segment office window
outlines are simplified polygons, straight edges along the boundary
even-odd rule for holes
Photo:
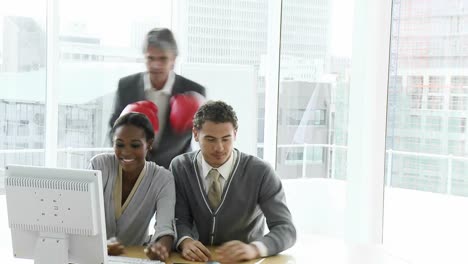
[[[286,113],[288,116],[287,124],[294,127],[305,126],[318,126],[326,124],[326,109],[294,109],[296,110],[291,110]]]
[[[468,76],[452,76],[451,79],[451,93],[456,94],[468,94]]]
[[[423,77],[421,76],[408,76],[407,79],[407,91],[410,96],[410,108],[419,109],[422,107],[423,87]]]
[[[183,0],[178,4],[180,9],[174,16],[179,34],[178,38],[181,55],[179,59],[180,73],[206,86],[209,99],[223,100],[231,104],[236,111],[241,124],[236,142],[238,148],[248,153],[263,157],[265,105],[265,89],[275,89],[275,87],[266,87],[266,65],[268,54],[268,22],[274,19],[268,11],[274,3],[266,0],[253,0],[254,5],[243,6],[243,2],[229,0],[211,1],[203,3],[197,0]]]
[[[464,156],[465,154],[465,141],[463,140],[449,140],[448,143],[448,153],[452,155],[459,156]]]
[[[90,157],[111,146],[107,137],[109,116],[118,79],[126,75],[144,70],[141,49],[142,37],[151,28],[161,26],[173,27],[181,51],[176,67],[177,72],[205,85],[210,99],[223,99],[233,105],[240,117],[241,126],[238,136],[239,149],[263,157],[266,91],[276,92],[276,83],[267,86],[268,57],[272,56],[268,47],[272,37],[269,28],[271,21],[281,20],[281,41],[278,118],[277,171],[281,179],[295,179],[285,183],[288,199],[300,234],[311,234],[320,229],[324,234],[343,235],[343,211],[348,139],[348,103],[350,79],[353,2],[344,0],[332,1],[282,0],[282,18],[272,17],[271,7],[279,1],[253,0],[248,3],[230,0],[210,1],[186,0],[182,1],[156,1],[138,0],[127,3],[111,1],[69,1],[57,0],[59,8],[54,15],[58,15],[58,43],[52,43],[59,62],[47,61],[56,80],[53,86],[46,86],[45,50],[47,35],[51,29],[45,29],[45,1],[16,1],[20,16],[33,18],[33,22],[21,20],[17,23],[26,27],[19,39],[26,36],[26,42],[2,34],[2,39],[15,40],[2,46],[0,82],[2,100],[5,90],[5,101],[0,101],[0,123],[6,136],[1,145],[6,149],[29,149],[30,153],[0,154],[0,165],[19,160],[24,164],[44,165],[45,138],[50,139],[50,129],[56,131],[57,154],[56,163],[59,167],[85,168]],[[397,87],[394,99],[406,91],[407,74],[395,76]],[[418,109],[423,108],[422,77],[415,76],[415,83]],[[7,63],[5,50],[21,50],[17,65]],[[325,189],[321,183],[332,188],[332,199],[322,199],[323,193],[312,191]],[[319,197],[326,202],[318,208],[311,208],[309,201]],[[45,101],[46,89],[53,92],[53,98]],[[50,123],[54,109],[61,114]],[[415,127],[419,128],[424,117],[418,117]],[[395,119],[388,123],[398,126],[399,122]],[[57,127],[46,126],[54,121]],[[17,95],[25,87],[27,92]],[[15,66],[13,74],[9,68]]]
[[[57,155],[57,165],[62,167],[85,168],[89,159],[100,151],[89,151],[88,148],[110,148],[111,144],[108,138],[109,121],[118,80],[122,77],[145,70],[142,51],[143,38],[151,28],[169,26],[164,17],[171,14],[168,3],[140,0],[129,2],[101,1],[97,2],[89,1],[68,1],[59,0],[59,45],[58,88],[57,104],[60,114],[58,118],[58,148],[61,155]],[[102,10],[107,10],[111,7],[112,12],[107,12],[104,20]]]
[[[0,147],[0,189],[2,189],[2,178],[5,165],[12,163],[30,165],[44,165],[43,144],[45,140],[44,135],[45,128],[44,123],[38,123],[34,114],[45,111],[46,84],[46,2],[42,0],[36,1],[20,1],[11,1],[7,4],[2,6],[0,14]],[[43,151],[31,152],[22,151],[31,148],[33,141]],[[22,150],[17,152],[13,150]]]
[[[311,118],[309,118],[308,124],[311,125],[325,125],[326,123],[326,110],[324,109],[316,109],[318,110],[314,110]]]
[[[448,132],[451,133],[459,133],[464,134],[466,129],[466,118],[458,117],[449,117],[448,120]]]
[[[439,110],[443,109],[443,105],[444,97],[442,96],[433,96],[429,95],[427,98],[427,109],[432,109]]]
[[[345,21],[332,21],[331,13],[338,12],[329,1],[307,1],[289,0],[283,2],[281,48],[280,88],[279,101],[278,140],[278,153],[284,151],[281,145],[291,144],[297,147],[316,144],[325,145],[318,159],[323,160],[320,164],[306,165],[305,171],[302,164],[295,164],[287,161],[294,157],[299,160],[297,152],[281,155],[277,162],[277,169],[280,174],[288,174],[294,172],[307,175],[296,175],[300,177],[314,177],[333,178],[339,176],[328,174],[342,172],[335,167],[345,166],[346,160],[343,156],[335,155],[335,150],[331,145],[336,144],[346,146],[347,122],[348,97],[349,81],[351,36],[347,35]],[[330,45],[331,39],[342,40],[341,45]],[[338,177],[345,178],[345,174]],[[311,12],[317,15],[310,16]]]
[[[429,88],[428,92],[431,93],[433,93],[440,94],[444,92],[445,85],[444,87],[445,78],[442,76],[429,76]]]
[[[427,153],[439,153],[442,151],[441,140],[439,139],[426,139],[425,142],[423,151]]]
[[[386,163],[392,165],[386,169],[386,178],[384,214],[384,245],[394,253],[404,256],[411,262],[414,256],[423,252],[436,252],[442,248],[449,248],[468,243],[468,225],[468,215],[460,215],[459,208],[468,208],[468,155],[465,150],[467,141],[466,124],[466,112],[468,108],[468,65],[466,61],[468,50],[462,48],[468,43],[463,36],[466,29],[461,26],[467,15],[466,0],[447,1],[437,0],[424,1],[416,0],[393,1],[391,47],[389,80],[401,75],[407,92],[393,95],[391,109],[399,109],[387,112],[387,119],[392,121],[387,123],[387,147]],[[410,130],[395,130],[399,122],[415,122],[405,116],[420,116],[423,123],[420,128],[410,123],[405,126],[415,128]],[[390,81],[389,91],[395,88]],[[401,144],[396,143],[397,138],[401,139]],[[429,242],[426,235],[431,237]]]
[[[440,132],[442,128],[442,118],[438,116],[427,116],[426,119],[426,127],[427,131],[429,131]]]
[[[421,116],[417,115],[410,115],[405,123],[407,127],[407,128],[412,129],[420,129],[421,127]],[[399,124],[397,123],[393,124],[395,125]]]
[[[299,0],[282,0],[281,40],[278,103],[277,152],[276,170],[283,179],[295,179],[284,182],[288,196],[296,198],[291,210],[295,219],[300,219],[297,224],[304,234],[319,233],[342,237],[344,230],[344,220],[345,187],[348,138],[349,89],[350,85],[353,8],[353,1],[335,1],[319,0],[315,1]],[[318,199],[318,197],[325,197],[319,208],[307,201]],[[329,192],[333,192],[333,197],[328,197]]]
[[[17,127],[17,136],[26,137],[24,136],[29,136],[29,120],[19,120],[19,123]],[[27,145],[27,143],[25,142],[23,143]]]
[[[308,164],[321,163],[323,162],[323,158],[324,148],[320,147],[304,147],[306,148],[302,148],[296,149],[292,148],[286,151],[286,156],[285,163],[289,165],[296,165],[298,164],[303,165],[304,162]]]
[[[417,137],[404,137],[403,139],[402,137],[403,143],[403,148],[406,150],[419,150],[421,141],[421,139]]]
[[[458,96],[450,96],[449,108],[450,110],[454,110],[463,111],[468,110],[468,96],[460,95]]]
[[[453,174],[451,184],[452,188],[451,192],[455,195],[463,195],[468,189],[468,177],[466,173],[466,171],[468,168],[467,163],[459,160],[454,160],[452,166],[452,172]],[[453,142],[457,145],[461,142]]]

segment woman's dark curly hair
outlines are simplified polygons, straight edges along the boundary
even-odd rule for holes
[[[136,127],[141,128],[144,132],[146,141],[149,141],[154,139],[155,135],[153,127],[147,116],[141,113],[131,112],[130,113],[120,116],[115,122],[111,132],[112,136],[118,128],[124,125],[132,125]]]

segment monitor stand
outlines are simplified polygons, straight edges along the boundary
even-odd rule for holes
[[[63,264],[68,263],[68,238],[63,234],[41,233],[36,243],[35,252],[35,264]]]

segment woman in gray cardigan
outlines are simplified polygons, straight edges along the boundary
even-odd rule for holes
[[[154,137],[154,130],[149,120],[145,115],[138,113],[129,113],[118,118],[113,128],[114,154],[99,154],[91,159],[89,169],[101,170],[103,179],[106,225],[108,244],[108,254],[113,255],[123,254],[125,246],[142,245],[149,241],[149,245],[145,250],[146,254],[152,259],[166,260],[170,253],[175,234],[173,226],[175,199],[175,190],[173,177],[171,172],[153,162],[146,161],[146,155],[151,148]],[[155,233],[149,240],[148,235],[149,223],[156,213]]]

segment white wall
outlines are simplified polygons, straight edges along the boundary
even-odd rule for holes
[[[344,219],[346,192],[346,181],[320,178],[313,179],[305,179],[283,180],[283,184],[286,194],[287,204],[292,214],[294,223],[298,232],[298,237],[306,235],[317,234],[335,237],[342,238],[344,234]]]

